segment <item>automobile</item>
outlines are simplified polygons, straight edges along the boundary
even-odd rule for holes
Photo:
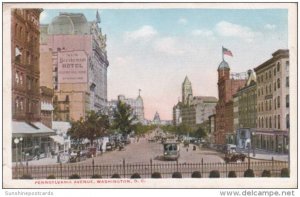
[[[122,138],[121,142],[125,144],[130,144],[131,143],[130,138]]]
[[[88,151],[87,152],[87,156],[86,154],[87,158],[91,158],[96,156],[96,147],[91,147],[87,149]]]
[[[147,140],[149,141],[147,142],[152,143],[156,141],[156,139],[155,138],[151,138]]]
[[[187,140],[184,140],[183,145],[184,143],[184,147],[189,147],[189,143],[191,143]]]
[[[118,150],[120,151],[125,149],[125,147],[124,143],[123,143],[119,141],[117,144]]]
[[[163,150],[164,148],[163,154],[163,158],[166,160],[177,160],[179,158],[180,154],[180,148],[179,143],[175,142],[165,142],[163,145]]]
[[[116,144],[112,141],[110,141],[106,143],[106,149],[107,151],[111,151],[115,149],[116,148]]]
[[[232,144],[228,144],[223,147],[224,153],[235,153],[236,151],[236,145]]]
[[[239,162],[244,162],[244,161],[246,157],[246,155],[242,153],[232,152],[233,153],[229,153],[225,154],[224,161],[227,163],[232,162],[236,162],[241,163]]]
[[[78,150],[72,150],[69,157],[69,162],[72,163],[80,161],[80,151]]]

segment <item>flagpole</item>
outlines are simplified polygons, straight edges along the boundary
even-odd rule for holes
[[[222,48],[222,59],[224,62],[224,54],[223,45]]]

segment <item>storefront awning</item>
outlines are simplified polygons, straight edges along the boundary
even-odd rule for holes
[[[56,135],[54,136],[50,136],[50,138],[52,138],[54,142],[56,142],[62,145],[64,144],[64,138],[62,136]]]
[[[55,131],[54,131],[46,126],[40,122],[33,122],[29,123],[22,121],[12,121],[12,134],[17,136],[20,135],[35,135],[39,136],[44,135],[42,136],[49,135],[55,135]]]

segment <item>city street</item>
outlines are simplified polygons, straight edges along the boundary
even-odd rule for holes
[[[120,150],[108,151],[99,156],[94,159],[95,165],[104,164],[121,164],[125,158],[126,163],[130,163],[134,164],[141,163],[149,163],[151,158],[154,163],[171,163],[176,161],[165,161],[162,159],[163,151],[163,147],[161,143],[157,142],[153,142],[149,143],[147,138],[140,138],[139,142],[135,142],[132,139],[132,143],[126,146],[125,145],[125,150],[119,151]],[[196,151],[192,151],[192,146],[191,144],[188,150],[181,144],[180,147],[180,156],[178,160],[179,163],[200,163],[202,159],[206,162],[223,162],[223,160],[218,153],[212,150],[204,149],[200,149],[197,147]],[[79,163],[91,163],[93,159],[88,159],[86,160]]]

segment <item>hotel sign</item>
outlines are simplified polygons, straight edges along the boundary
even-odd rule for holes
[[[87,67],[88,69],[87,62],[87,56],[85,52],[83,51],[67,51],[63,52],[59,52],[58,55],[58,83],[86,83],[87,81]]]

